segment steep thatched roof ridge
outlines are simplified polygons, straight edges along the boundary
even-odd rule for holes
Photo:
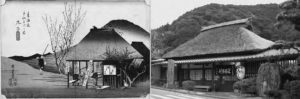
[[[246,19],[242,19],[231,21],[225,22],[217,24],[204,27],[202,27],[201,31],[206,31],[207,30],[216,28],[230,25],[243,24],[247,23],[247,21],[248,23],[250,18],[244,18]]]
[[[68,52],[67,60],[104,60],[105,58],[104,54],[106,51],[107,47],[109,47],[112,51],[112,49],[116,49],[119,51],[123,51],[127,48],[129,52],[134,52],[132,53],[130,58],[142,58],[142,55],[139,53],[127,42],[113,29],[108,29],[100,28],[102,29],[97,29],[93,28],[95,29],[91,29],[90,33],[83,38],[74,48],[73,47],[69,53]]]
[[[229,53],[244,52],[255,51],[264,50],[270,47],[274,44],[273,42],[265,39],[257,35],[251,31],[246,29],[248,25],[237,22],[236,24],[232,24],[224,26],[225,25],[215,25],[218,26],[222,26],[220,27],[207,30],[204,31],[191,40],[190,40],[179,46],[173,50],[163,55],[163,58],[184,57],[189,56],[199,56],[203,55],[220,54]]]

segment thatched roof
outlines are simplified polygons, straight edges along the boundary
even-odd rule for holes
[[[273,45],[274,43],[259,36],[254,33],[246,28],[248,25],[249,27],[247,19],[243,19],[243,20],[232,21],[223,23],[216,25],[205,27],[203,29],[201,33],[191,40],[188,41],[162,56],[165,58],[183,57],[190,56],[198,56],[205,55],[218,54],[231,53],[242,52],[257,51],[266,49]]]
[[[119,51],[124,50],[127,48],[129,52],[134,52],[132,53],[130,58],[143,58],[143,56],[127,41],[121,35],[126,32],[127,34],[144,35],[148,32],[144,33],[145,31],[146,30],[141,30],[142,28],[135,26],[137,25],[129,24],[123,20],[115,20],[117,21],[112,21],[100,29],[98,29],[95,27],[76,45],[74,46],[68,54],[67,60],[104,60],[105,58],[104,54],[106,51],[108,47],[112,50],[112,49],[116,49]],[[135,32],[133,34],[132,30],[133,31]],[[139,33],[141,34],[136,34]]]

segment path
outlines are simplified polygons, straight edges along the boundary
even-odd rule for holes
[[[152,88],[151,87],[151,92],[150,96],[151,98],[149,99],[217,99],[219,98],[215,98],[207,97],[199,95],[195,96],[197,95],[181,94],[183,93],[174,92],[163,90]]]
[[[47,72],[43,72],[43,75],[40,75],[40,71],[36,69],[35,69],[28,65],[24,63],[13,60],[8,58],[2,57],[1,68],[1,89],[8,88],[66,88],[67,82],[66,76],[58,74]],[[9,79],[12,78],[12,69],[11,65],[14,64],[15,72],[15,77],[17,80],[17,85],[15,86],[9,86]]]

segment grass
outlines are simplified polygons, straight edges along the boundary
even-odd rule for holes
[[[99,90],[92,88],[94,89],[75,88],[10,88],[2,89],[2,94],[6,96],[8,98],[53,98],[113,98],[124,97],[122,98],[129,97],[145,97],[150,91],[150,89],[145,87],[131,87],[133,88],[121,89],[109,89]]]

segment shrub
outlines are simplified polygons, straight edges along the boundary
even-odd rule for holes
[[[257,76],[256,83],[258,94],[258,95],[262,96],[264,95],[264,91],[269,90],[278,90],[280,86],[280,79],[281,81],[280,74],[280,65],[275,63],[266,63],[262,64],[259,68]],[[266,84],[266,86],[263,86],[264,81]]]
[[[289,92],[285,90],[267,90],[269,91],[265,91],[264,94],[266,95],[265,98],[268,99],[291,99]]]
[[[150,84],[150,80],[148,80],[144,81],[138,82],[134,85],[137,87],[143,87],[141,88],[151,87],[149,86]]]
[[[267,96],[265,97],[269,97],[267,98],[270,99],[270,98],[273,99],[281,99],[282,94],[281,93],[279,90],[270,90],[266,91],[263,93]]]
[[[188,81],[183,81],[182,83],[182,87],[187,90],[193,90],[195,85],[196,85],[196,82],[195,81],[187,80]]]
[[[290,85],[290,92],[292,99],[300,99],[300,80],[293,80],[295,81],[291,81],[289,85]]]
[[[285,90],[289,91],[290,89],[290,83],[291,82],[287,81],[283,84],[283,90]]]
[[[167,82],[164,80],[151,80],[151,85],[153,85],[163,87],[163,85]]]
[[[290,65],[292,66],[287,66],[284,68],[282,68],[285,74],[286,73],[287,73],[294,77],[295,79],[299,79],[300,81],[299,77],[300,79],[300,67],[296,65]]]
[[[238,81],[233,84],[233,89],[241,90],[242,82],[242,80],[241,80],[239,81]]]
[[[255,94],[257,90],[256,89],[256,78],[248,78],[246,79],[245,79],[238,81],[233,84],[233,89],[237,89],[238,90],[242,93],[253,94]]]

